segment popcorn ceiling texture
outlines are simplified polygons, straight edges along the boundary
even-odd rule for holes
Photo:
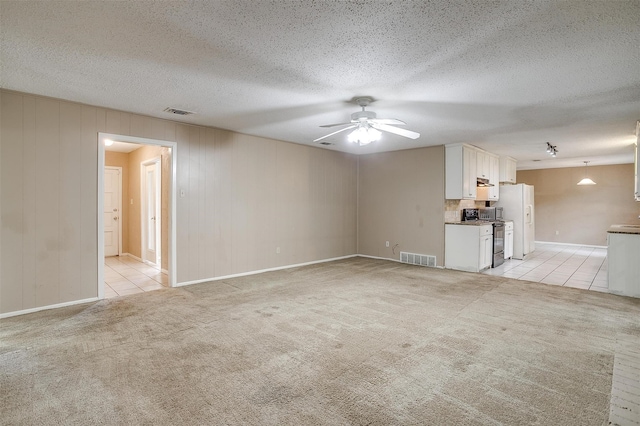
[[[631,151],[625,151],[640,113],[640,30],[637,24],[640,8],[638,0],[589,2],[579,1],[502,2],[472,1],[226,1],[176,2],[131,1],[119,2],[1,2],[0,87],[154,116],[164,117],[297,143],[312,144],[312,140],[327,133],[319,125],[346,121],[359,108],[348,100],[366,94],[378,100],[370,107],[381,117],[400,118],[423,136],[415,141],[387,134],[380,143],[356,148],[347,144],[345,134],[333,136],[331,149],[365,153],[462,142],[470,142],[490,151],[517,157],[521,168],[540,155],[547,162],[533,163],[538,169],[579,156],[599,156],[611,162],[631,162]],[[558,146],[561,156],[553,161],[541,155],[548,139]],[[180,117],[161,112],[168,106],[198,112],[194,116]]]

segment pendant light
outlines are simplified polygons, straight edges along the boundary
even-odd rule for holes
[[[585,176],[582,180],[577,183],[577,185],[595,185],[596,183],[594,181],[587,177],[586,169],[588,165],[589,161],[584,161],[585,165]]]

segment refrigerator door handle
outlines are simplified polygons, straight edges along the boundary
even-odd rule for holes
[[[526,214],[525,212],[526,218],[526,223],[529,224],[533,223],[533,205],[529,204],[527,205],[526,206]]]

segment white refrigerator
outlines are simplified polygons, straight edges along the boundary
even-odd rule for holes
[[[517,184],[515,185],[501,185],[499,191],[499,199],[495,204],[496,207],[503,207],[503,216],[505,220],[513,220],[514,224],[513,237],[513,258],[518,259],[523,259],[535,249],[535,219],[534,196],[534,186],[523,184]]]

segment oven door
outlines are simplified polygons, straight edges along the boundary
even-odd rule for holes
[[[504,263],[504,252],[505,230],[505,226],[504,222],[495,222],[493,225],[493,258],[492,267],[496,267]]]

